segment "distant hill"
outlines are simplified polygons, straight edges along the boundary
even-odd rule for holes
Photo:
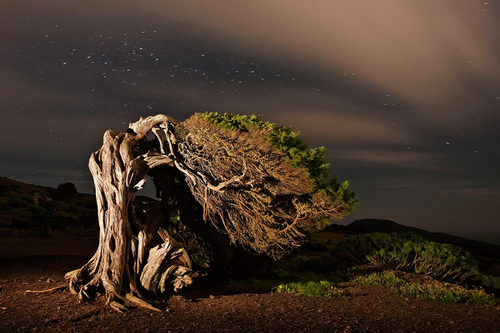
[[[97,230],[98,226],[96,201],[94,195],[78,193],[74,184],[70,183],[61,184],[56,188],[28,184],[4,177],[0,177],[0,235],[11,235],[13,229],[23,230],[23,234],[35,236],[40,235],[46,235],[49,230]],[[158,204],[157,200],[144,196],[137,196],[135,201],[150,204]]]
[[[362,220],[357,220],[346,226],[335,224],[328,226],[324,231],[354,235],[379,232],[382,233],[400,233],[413,232],[430,241],[442,243],[447,243],[459,246],[467,250],[477,256],[492,258],[500,258],[500,246],[488,243],[451,235],[444,233],[436,233],[413,227],[400,224],[390,220],[378,219],[360,219]]]
[[[46,187],[28,184],[4,177],[0,177],[0,227],[8,228],[43,231],[52,230],[64,230],[78,228],[90,228],[97,227],[97,209],[94,195],[77,193],[75,186],[71,183],[60,184],[57,189]]]

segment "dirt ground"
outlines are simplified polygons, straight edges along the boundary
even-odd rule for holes
[[[64,274],[68,271],[78,268],[87,261],[92,253],[92,244],[61,242],[59,248],[50,240],[0,238],[0,332],[32,331],[47,332],[267,332],[500,332],[500,309],[494,307],[463,304],[450,305],[427,301],[420,301],[410,297],[395,295],[385,288],[344,284],[346,297],[325,299],[269,292],[250,285],[232,284],[204,289],[188,290],[165,301],[167,309],[162,313],[136,308],[122,314],[103,306],[105,298],[101,297],[93,302],[78,303],[77,298],[66,289],[48,293],[31,293],[26,290],[37,291],[65,285]],[[18,251],[11,251],[14,244],[18,244]],[[39,255],[31,255],[38,251]]]

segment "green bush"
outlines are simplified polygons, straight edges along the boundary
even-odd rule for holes
[[[399,234],[372,233],[353,237],[339,244],[334,251],[334,255],[356,264],[378,269],[385,269],[405,271],[428,275],[438,280],[459,283],[471,283],[479,280],[479,273],[478,264],[473,255],[459,247],[449,244],[444,244],[428,241],[413,233]]]
[[[74,205],[69,205],[71,206],[67,206],[65,209],[66,212],[72,214],[79,214],[81,212],[79,208],[80,207],[78,207]]]
[[[33,204],[29,204],[27,208],[28,211],[33,214],[37,214],[45,212],[46,210],[42,207],[38,205]]]
[[[421,300],[428,300],[437,301],[445,303],[471,303],[481,305],[495,305],[494,297],[486,293],[481,289],[474,289],[468,290],[462,287],[454,285],[450,286],[440,285],[420,284],[410,283],[403,279],[399,278],[392,272],[384,272],[380,273],[373,273],[366,276],[359,276],[351,281],[363,284],[390,287],[396,292],[406,295],[412,295]]]
[[[494,289],[499,290],[500,290],[500,277],[498,277],[490,275],[482,275],[481,278],[481,285],[485,287]]]
[[[11,208],[8,204],[3,201],[0,201],[0,211],[9,211]]]
[[[338,288],[332,283],[328,281],[322,280],[320,281],[294,282],[286,283],[278,285],[274,290],[274,291],[279,293],[284,292],[301,295],[305,295],[309,296],[330,298],[337,296],[341,296],[344,294],[344,290]]]
[[[34,200],[33,196],[29,195],[23,195],[19,197],[21,198],[21,199],[25,201],[29,204],[34,204]]]
[[[52,230],[63,230],[69,228],[76,227],[80,225],[79,221],[72,216],[62,213],[57,213],[51,211],[47,211],[31,216],[34,221],[48,225]]]
[[[9,207],[14,208],[24,208],[28,206],[28,203],[24,200],[20,198],[16,197],[12,198],[10,198],[7,203]]]
[[[400,287],[404,286],[408,284],[408,282],[398,277],[392,272],[385,272],[381,273],[374,273],[367,275],[361,275],[356,277],[351,281],[354,282],[369,285],[381,286],[388,287]]]

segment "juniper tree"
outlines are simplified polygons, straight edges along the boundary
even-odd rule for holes
[[[339,183],[328,175],[329,166],[325,161],[324,147],[309,149],[297,132],[262,120],[257,116],[211,113],[196,114],[180,124],[165,114],[140,119],[123,132],[112,130],[105,131],[102,147],[90,156],[89,165],[94,181],[100,230],[98,249],[92,258],[80,269],[67,273],[71,289],[80,299],[91,298],[98,292],[105,292],[108,304],[118,310],[123,310],[125,303],[129,302],[154,309],[149,301],[190,284],[193,268],[188,252],[194,242],[209,257],[211,269],[222,270],[239,262],[241,252],[259,254],[278,259],[301,245],[307,233],[322,227],[332,219],[341,219],[353,209],[357,202],[347,182]],[[134,201],[136,192],[143,187],[146,176],[150,177],[156,188],[159,205]]]

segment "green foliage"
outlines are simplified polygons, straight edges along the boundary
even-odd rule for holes
[[[31,205],[28,205],[27,210],[32,214],[37,214],[45,212],[46,210],[42,207],[38,205],[33,204],[29,204]]]
[[[260,116],[254,115],[240,115],[228,113],[208,112],[198,114],[201,118],[222,128],[233,130],[248,130],[249,128],[266,129],[270,129],[274,124],[262,121]]]
[[[500,277],[498,277],[490,275],[482,275],[481,278],[481,285],[485,287],[493,289],[500,290]]]
[[[356,277],[352,279],[352,282],[369,285],[381,286],[386,287],[400,287],[408,284],[407,281],[396,276],[393,272],[388,272],[387,271],[380,273],[373,273],[366,275],[361,275]]]
[[[16,197],[12,197],[11,199],[10,197],[7,203],[9,207],[14,208],[24,208],[28,206],[28,202],[20,198]]]
[[[11,208],[8,204],[3,201],[0,201],[0,211],[9,211]]]
[[[333,254],[354,263],[380,269],[391,269],[417,273],[428,275],[438,280],[460,283],[468,283],[476,281],[479,275],[478,265],[473,255],[459,247],[449,244],[444,244],[428,241],[413,233],[399,234],[391,234],[375,233],[356,236],[339,244]]]
[[[434,285],[426,284],[422,285],[409,282],[396,276],[393,272],[385,272],[379,273],[373,273],[366,276],[359,276],[351,281],[363,284],[390,287],[395,291],[404,295],[412,295],[421,300],[428,300],[437,301],[445,303],[471,303],[481,305],[495,305],[495,299],[486,293],[481,289],[474,289],[468,290],[460,286],[433,284]]]
[[[23,195],[19,197],[21,198],[21,199],[25,201],[29,204],[34,204],[34,200],[33,196],[29,195]]]
[[[191,260],[198,265],[198,266],[203,267],[210,264],[210,262],[209,258],[206,257],[201,255],[193,255],[192,257],[191,255]]]
[[[295,132],[290,128],[279,126],[273,123],[263,121],[260,116],[254,115],[240,115],[228,113],[206,112],[207,113],[196,114],[201,118],[222,128],[233,130],[248,131],[253,129],[260,130],[267,132],[267,140],[273,148],[283,153],[289,164],[296,168],[305,169],[311,184],[311,191],[320,191],[336,203],[342,204],[345,210],[346,214],[353,210],[358,202],[355,198],[355,193],[349,189],[349,182],[345,181],[339,184],[335,178],[330,178],[328,171],[329,165],[326,161],[326,151],[325,147],[321,147],[309,149],[306,142],[299,136],[299,132]]]
[[[344,294],[344,290],[336,287],[335,284],[325,280],[318,281],[294,282],[286,283],[278,285],[273,291],[280,293],[285,292],[300,295],[305,295],[309,296],[330,298],[338,296],[342,296]]]
[[[57,213],[50,211],[46,211],[32,216],[33,221],[41,223],[49,226],[53,230],[64,230],[70,228],[74,228],[80,226],[80,224],[77,219],[73,216],[69,214],[65,213]]]
[[[66,212],[72,214],[79,214],[81,211],[79,207],[75,205],[69,205],[71,206],[67,206],[65,209]]]

